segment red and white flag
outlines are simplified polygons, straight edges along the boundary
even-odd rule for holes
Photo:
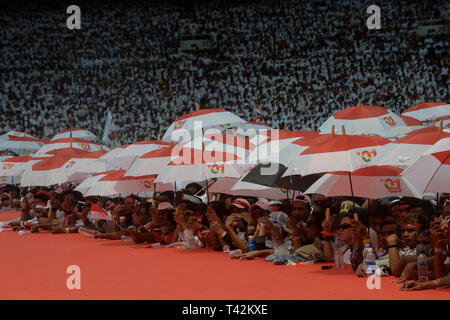
[[[91,218],[93,219],[108,220],[112,220],[111,216],[103,209],[98,206],[99,205],[93,204],[92,203],[89,213]]]
[[[268,114],[264,111],[263,111],[259,105],[256,105],[256,109],[259,114],[260,114],[266,119],[268,118]]]

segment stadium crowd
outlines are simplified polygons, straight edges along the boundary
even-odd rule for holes
[[[3,131],[16,130],[47,138],[64,129],[75,127],[85,128],[102,137],[107,107],[112,111],[121,144],[125,144],[146,138],[154,139],[178,117],[195,109],[195,104],[226,109],[249,121],[258,118],[275,128],[295,130],[315,130],[333,113],[343,108],[359,104],[380,105],[398,113],[424,99],[428,101],[449,101],[448,66],[448,38],[442,35],[417,36],[417,26],[447,19],[449,11],[448,1],[388,1],[381,4],[381,30],[368,30],[366,26],[367,8],[372,1],[342,1],[287,1],[193,1],[194,5],[184,6],[178,1],[128,1],[121,4],[105,2],[79,2],[82,17],[81,30],[67,30],[65,8],[48,6],[38,2],[34,6],[6,8],[0,12],[0,119]],[[178,45],[182,35],[211,35],[211,49],[183,52]],[[257,105],[266,115],[258,114]]]
[[[369,250],[373,253],[372,264],[380,276],[396,276],[395,282],[401,283],[400,288],[406,290],[433,289],[450,285],[450,260],[448,256],[450,233],[450,203],[449,194],[441,194],[439,203],[409,197],[369,200],[355,198],[353,202],[344,197],[325,197],[316,194],[312,195],[297,194],[293,199],[281,201],[269,201],[261,198],[231,197],[224,194],[216,194],[213,201],[205,203],[197,195],[202,192],[202,186],[191,182],[183,190],[162,192],[153,199],[130,196],[126,198],[83,197],[81,193],[70,189],[34,188],[21,190],[11,185],[3,188],[0,205],[1,211],[22,210],[19,218],[3,223],[3,228],[9,228],[20,233],[28,232],[79,233],[96,238],[131,241],[138,243],[148,243],[155,248],[162,245],[191,249],[200,247],[218,251],[230,252],[230,256],[246,260],[262,257],[267,261],[280,265],[337,261],[336,256],[344,264],[350,265],[357,277],[369,276]],[[421,271],[418,267],[419,258],[426,261],[426,268]]]

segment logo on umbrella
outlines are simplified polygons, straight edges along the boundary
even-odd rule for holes
[[[361,152],[357,152],[357,155],[361,157],[364,162],[368,162],[372,161],[372,160],[376,155],[377,157],[377,153],[375,149],[371,150],[373,151],[369,151],[365,150]]]
[[[151,188],[152,184],[152,182],[148,180],[145,180],[143,183],[146,188]]]
[[[176,130],[182,127],[183,127],[184,123],[185,125],[186,120],[182,120],[182,121],[177,122],[174,127],[174,130]]]
[[[281,192],[283,193],[287,193],[287,189],[285,188],[280,188]]]
[[[208,165],[208,167],[211,171],[211,173],[215,174],[220,173],[224,174],[224,165],[222,164],[222,165],[218,166],[220,165]]]
[[[4,170],[8,170],[12,168],[13,166],[14,168],[14,164],[4,164],[2,168]]]
[[[230,126],[230,123],[226,123],[224,124],[220,124],[219,126],[223,128],[226,128]]]
[[[81,143],[80,146],[83,150],[90,150],[90,145],[86,143]]]
[[[7,176],[2,176],[1,179],[2,182],[6,182]]]
[[[382,118],[385,122],[387,125],[391,126],[395,126],[396,124],[395,120],[391,117],[393,116],[390,116],[386,117],[388,116]]]
[[[75,163],[75,161],[71,160],[71,162],[70,160],[66,166],[66,168],[71,168]]]
[[[388,178],[390,179],[381,179],[381,183],[382,181],[387,190],[392,193],[397,193],[402,191],[401,189],[400,180],[398,179],[392,179]]]

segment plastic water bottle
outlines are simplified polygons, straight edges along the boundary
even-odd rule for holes
[[[121,240],[126,241],[133,241],[133,238],[129,236],[122,235],[121,238]]]
[[[186,229],[184,232],[184,238],[186,242],[186,248],[189,249],[194,249],[196,248],[195,237],[193,232],[194,231],[190,229]]]
[[[162,245],[158,242],[156,243],[154,243],[150,246],[153,248],[160,248],[161,246]]]
[[[256,245],[255,241],[254,236],[249,236],[249,242],[248,251],[251,252],[256,250]]]
[[[363,256],[363,263],[365,264],[367,263],[366,259],[367,255],[368,252],[370,247],[371,247],[370,243],[366,243],[364,247],[365,247],[362,254]]]
[[[21,231],[18,231],[18,235],[22,235],[21,236],[29,234],[29,232],[23,230],[19,230]]]
[[[80,227],[78,230],[79,233],[86,236],[90,237],[94,237],[94,235],[95,231],[87,229],[87,228]]]
[[[339,237],[336,237],[336,240],[334,246],[334,254],[335,264],[336,268],[344,268],[343,261],[343,247],[342,242],[341,242]]]
[[[223,252],[228,253],[230,252],[230,246],[228,245],[224,245],[223,248]]]
[[[229,252],[229,257],[232,259],[238,259],[242,256],[242,252],[241,249],[237,249]]]
[[[365,260],[366,260],[366,274],[371,274],[375,273],[376,269],[376,258],[375,253],[374,253],[372,248],[370,247],[369,247],[367,252]]]
[[[418,253],[417,261],[418,265],[418,280],[422,282],[428,281],[428,269],[427,256],[426,256],[424,248],[416,248],[416,249]]]

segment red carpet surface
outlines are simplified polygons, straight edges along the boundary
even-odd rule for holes
[[[290,266],[278,266],[260,259],[249,261],[232,260],[223,253],[204,249],[190,250],[171,248],[144,248],[131,242],[94,239],[78,234],[68,234],[54,235],[45,230],[35,234],[20,235],[16,232],[3,230],[0,234],[0,299],[169,299],[173,300],[190,299],[257,299],[293,300],[303,299],[450,299],[450,289],[432,290],[409,292],[399,291],[399,284],[392,284],[393,277],[381,278],[381,289],[368,290],[365,279],[357,278],[350,268],[324,270],[318,265],[292,267]],[[78,265],[81,271],[81,290],[68,290],[65,284],[69,275],[66,271],[69,265]],[[17,217],[18,213],[0,213],[0,220],[4,221]]]

